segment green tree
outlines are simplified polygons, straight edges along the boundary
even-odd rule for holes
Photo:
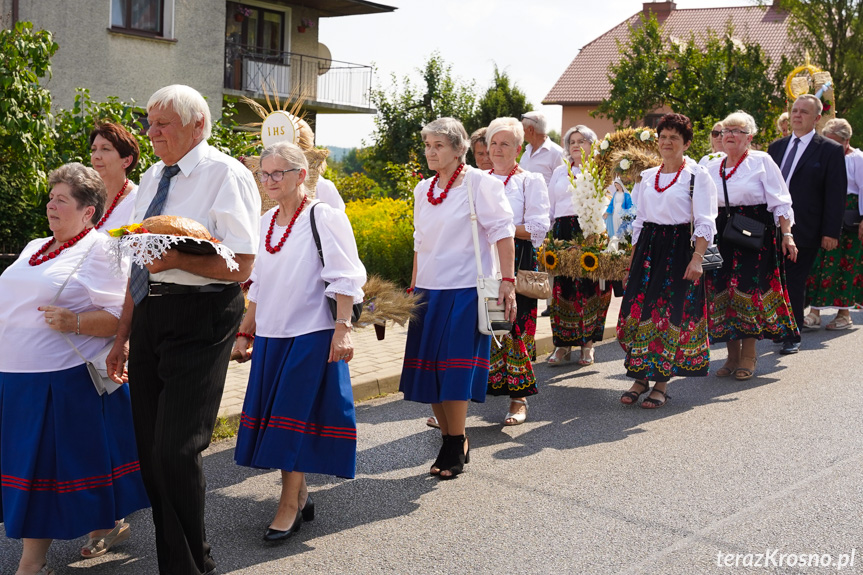
[[[513,82],[505,71],[501,72],[495,64],[493,83],[479,100],[474,114],[465,121],[465,126],[469,134],[479,128],[487,126],[495,119],[501,117],[512,117],[519,118],[521,114],[532,110],[532,106],[523,91]]]

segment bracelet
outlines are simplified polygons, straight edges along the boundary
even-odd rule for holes
[[[510,278],[504,277],[500,279],[502,280],[500,281],[509,282],[513,284],[517,283],[515,278]]]
[[[415,288],[409,287],[410,288],[406,288],[405,292],[406,294],[410,294],[413,293]]]
[[[334,321],[336,325],[341,324],[345,326],[349,331],[352,331],[353,325],[352,327],[351,318],[338,318]]]
[[[245,337],[250,340],[254,340],[255,336],[254,334],[242,332],[238,332],[236,335],[236,338]]]
[[[77,325],[76,330],[76,335],[80,335],[80,314],[76,314],[76,321]]]
[[[783,232],[782,234],[783,238],[785,237],[789,237],[793,238],[793,234],[790,232]]]
[[[693,251],[693,255],[698,255],[703,261],[704,259],[705,255],[696,251]]]

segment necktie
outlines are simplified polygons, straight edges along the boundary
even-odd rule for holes
[[[791,169],[795,159],[800,138],[795,137],[793,141],[792,147],[781,169],[781,172],[784,180],[788,182]]]
[[[171,179],[179,172],[179,167],[175,165],[165,167],[156,193],[149,206],[145,214],[145,219],[156,215],[160,215],[166,200]],[[145,268],[133,265],[131,269],[130,289],[135,305],[137,305],[146,297],[148,290],[149,271]]]

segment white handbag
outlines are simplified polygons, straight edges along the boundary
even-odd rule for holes
[[[500,272],[494,277],[485,277],[483,273],[479,243],[478,226],[470,175],[468,171],[465,176],[471,215],[471,224],[477,270],[478,316],[478,329],[482,334],[491,335],[497,345],[502,345],[498,338],[512,331],[512,323],[505,319],[505,305],[497,304],[501,282]],[[496,245],[492,245],[493,258],[498,259]]]

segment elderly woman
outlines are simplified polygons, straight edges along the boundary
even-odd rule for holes
[[[657,125],[658,143],[662,165],[643,171],[632,193],[637,212],[633,228],[633,253],[617,326],[618,339],[626,354],[627,376],[637,380],[620,398],[621,403],[628,405],[636,403],[641,395],[650,392],[640,405],[646,409],[662,407],[668,401],[667,386],[672,376],[706,376],[709,364],[705,294],[701,281],[703,257],[714,236],[717,211],[716,189],[706,170],[684,155],[691,143],[693,134],[691,121],[682,114],[665,114]],[[649,381],[655,382],[651,390]]]
[[[551,319],[554,350],[547,360],[550,366],[559,366],[571,360],[571,346],[581,346],[579,365],[591,365],[594,361],[594,343],[602,340],[607,312],[611,299],[611,285],[601,290],[599,282],[588,279],[575,279],[555,275],[554,280]],[[577,125],[567,131],[564,137],[564,150],[567,163],[555,169],[549,184],[550,214],[553,225],[553,237],[558,240],[573,241],[580,239],[581,229],[572,199],[570,187],[570,171],[573,177],[579,173],[583,155],[590,153],[592,143],[596,141],[596,134],[584,125]]]
[[[108,237],[91,231],[103,214],[107,195],[103,182],[94,170],[73,162],[49,174],[48,224],[53,236],[30,241],[16,261],[0,275],[0,347],[7,352],[0,354],[0,474],[3,478],[0,494],[0,511],[8,538],[23,538],[23,551],[16,575],[53,573],[45,564],[52,539],[72,539],[89,532],[92,538],[101,539],[114,528],[116,520],[149,505],[140,474],[133,430],[128,387],[124,385],[112,393],[99,395],[81,356],[92,359],[112,341],[124,297],[125,279],[112,275],[105,247]],[[94,555],[129,537],[128,525],[95,548]]]
[[[717,377],[734,376],[738,381],[753,377],[757,361],[756,340],[767,338],[783,340],[798,331],[787,297],[782,261],[783,256],[796,260],[797,250],[790,230],[793,224],[792,200],[779,168],[767,153],[751,149],[751,142],[758,129],[754,120],[748,113],[737,111],[723,120],[723,144],[727,156],[709,162],[708,171],[717,189],[719,212],[715,227],[720,231],[718,243],[723,260],[723,267],[709,273],[706,279],[709,307],[708,329],[711,343],[725,341],[729,352],[726,362],[716,373]],[[732,214],[739,214],[765,224],[766,231],[762,247],[757,250],[741,247],[722,238],[722,232]],[[781,228],[782,238],[778,243],[774,229]]]
[[[489,173],[503,183],[505,192],[514,215],[515,233],[515,268],[536,271],[537,267],[535,248],[541,245],[549,228],[549,206],[548,193],[545,181],[541,174],[527,172],[520,168],[516,160],[521,152],[524,134],[521,122],[514,118],[498,118],[491,122],[486,133],[490,154],[494,167]],[[501,347],[493,346],[490,362],[488,393],[493,396],[506,395],[510,396],[510,406],[503,425],[517,425],[525,422],[527,411],[526,397],[537,393],[536,379],[531,361],[536,361],[536,345],[535,340],[537,313],[537,299],[517,294],[516,301],[518,315],[511,332],[503,337]]]
[[[789,112],[784,112],[776,119],[776,127],[780,134],[780,138],[789,136],[791,132],[789,125]]]
[[[825,327],[829,330],[842,330],[852,326],[850,311],[856,304],[863,303],[863,279],[861,269],[863,265],[863,221],[854,229],[843,225],[837,249],[827,252],[820,250],[807,283],[807,292],[811,311],[804,320],[804,328],[817,329],[821,324],[821,309],[837,309],[837,316]],[[823,126],[822,135],[841,144],[844,148],[848,186],[845,210],[849,213],[863,214],[863,202],[860,195],[863,188],[863,152],[850,146],[852,131],[851,125],[844,119],[831,119]]]
[[[351,225],[343,212],[320,201],[309,201],[305,184],[309,164],[299,147],[289,143],[277,143],[261,153],[259,178],[266,192],[278,205],[261,216],[261,243],[252,277],[248,310],[241,324],[232,355],[240,354],[242,362],[250,357],[249,348],[255,339],[252,364],[235,454],[237,464],[255,468],[281,470],[282,487],[277,511],[263,538],[270,542],[283,541],[299,530],[303,520],[313,520],[315,508],[305,481],[305,473],[320,473],[353,479],[356,466],[356,426],[348,363],[353,355],[351,314],[352,304],[362,302],[366,272],[359,259]],[[335,319],[328,300],[335,301]],[[316,245],[315,232],[319,238],[322,255]]]
[[[713,127],[710,133],[710,137],[711,153],[706,155],[699,160],[699,165],[707,166],[708,162],[725,155],[722,139],[722,122],[716,122]]]
[[[476,166],[479,170],[488,171],[494,169],[494,165],[490,157],[486,135],[488,129],[484,127],[473,132],[470,137],[470,149],[475,160]]]
[[[487,390],[491,337],[478,332],[477,269],[468,192],[473,196],[479,233],[479,247],[483,276],[491,276],[497,269],[503,274],[498,301],[504,305],[506,321],[516,321],[516,303],[514,263],[514,217],[501,182],[479,170],[466,169],[465,156],[468,146],[467,134],[460,122],[451,118],[439,118],[422,129],[427,164],[436,175],[418,183],[414,191],[414,262],[411,286],[419,296],[418,317],[409,324],[400,388],[406,400],[431,404],[443,437],[443,445],[429,472],[443,479],[450,479],[458,475],[469,460],[469,444],[465,435],[465,425],[469,401],[484,402]]]
[[[106,211],[93,228],[103,232],[129,224],[131,220],[138,186],[129,180],[128,175],[136,168],[139,158],[139,146],[135,137],[119,124],[105,122],[96,125],[89,138],[91,149],[91,165],[99,174],[105,184],[108,194]]]

